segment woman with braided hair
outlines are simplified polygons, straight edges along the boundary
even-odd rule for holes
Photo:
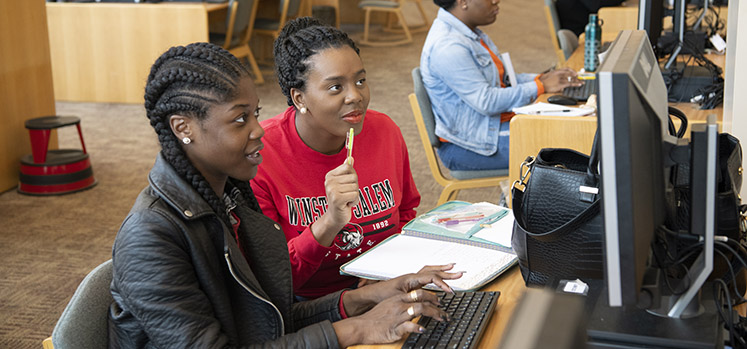
[[[345,33],[310,17],[288,21],[274,44],[275,67],[279,83],[289,106],[286,111],[261,123],[266,132],[264,141],[268,146],[262,152],[266,160],[251,183],[261,209],[267,216],[280,223],[287,239],[293,272],[294,289],[299,299],[312,299],[347,288],[358,287],[366,283],[353,277],[340,275],[339,267],[388,237],[401,231],[402,226],[416,216],[415,208],[420,204],[420,197],[411,174],[407,149],[399,128],[387,115],[368,109],[370,97],[365,70],[356,45]],[[352,127],[355,133],[352,152],[355,162],[347,161],[346,136]]]
[[[262,158],[264,132],[258,121],[259,99],[247,71],[233,55],[208,42],[170,48],[153,65],[146,85],[145,108],[162,148],[149,175],[149,186],[142,191],[120,229],[113,245],[113,276],[111,291],[114,300],[109,313],[109,346],[119,348],[227,348],[256,346],[285,348],[290,347],[333,348],[354,345],[392,342],[411,332],[423,330],[410,319],[421,314],[443,320],[445,313],[437,308],[437,297],[419,288],[431,282],[449,291],[443,280],[460,277],[461,273],[446,273],[450,266],[425,267],[421,272],[345,292],[338,292],[312,301],[296,302],[292,291],[291,268],[285,240],[278,224],[262,214],[248,182],[255,174]]]

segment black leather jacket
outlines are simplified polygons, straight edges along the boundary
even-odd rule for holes
[[[227,226],[219,219],[210,206],[160,155],[149,175],[150,186],[142,191],[120,229],[113,246],[113,278],[111,290],[114,299],[109,316],[109,342],[111,348],[231,348],[236,347],[335,348],[339,346],[331,321],[340,320],[338,292],[313,301],[294,303],[287,245],[279,226],[269,218],[248,208],[245,202],[239,202],[235,210],[241,221],[239,235],[245,258]]]

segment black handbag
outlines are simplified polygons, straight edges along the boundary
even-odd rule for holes
[[[739,195],[742,182],[742,152],[739,140],[728,133],[720,133],[717,140],[718,156],[718,162],[716,170],[717,175],[716,216],[716,234],[727,236],[737,241],[743,240],[743,233],[739,227],[741,199]],[[686,163],[677,165],[672,180],[674,184],[672,210],[671,215],[674,220],[668,222],[670,229],[689,231],[691,198],[689,178],[690,166]]]
[[[604,278],[603,261],[604,235],[598,190],[600,180],[598,170],[597,141],[595,136],[591,157],[569,149],[542,149],[536,158],[528,157],[521,167],[521,176],[512,189],[512,202],[515,219],[512,238],[512,247],[517,256],[523,279],[528,286],[552,286],[561,279],[600,279]]]

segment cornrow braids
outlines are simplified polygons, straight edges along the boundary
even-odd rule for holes
[[[220,47],[209,43],[194,43],[189,45],[172,47],[159,57],[153,65],[147,80],[144,97],[146,113],[162,147],[162,154],[180,176],[190,183],[210,205],[219,217],[230,227],[230,223],[223,200],[217,196],[201,173],[190,162],[179,141],[171,130],[169,118],[176,114],[188,116],[201,121],[206,119],[211,106],[229,101],[237,96],[239,83],[242,78],[250,76],[247,70],[236,57]],[[251,209],[260,212],[259,206],[251,190],[247,190],[248,186],[238,186]]]
[[[337,48],[348,46],[352,48],[359,54],[359,49],[346,33],[334,27],[329,26],[312,17],[301,17],[286,23],[275,42],[273,51],[274,55],[275,69],[279,84],[283,93],[287,98],[288,105],[292,107],[293,103],[290,93],[291,88],[303,90],[306,82],[308,69],[308,59],[315,54],[327,48]]]

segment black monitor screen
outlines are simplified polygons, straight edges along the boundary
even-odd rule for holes
[[[667,133],[668,116],[666,87],[646,32],[626,30],[618,34],[598,72],[599,96],[599,120],[602,190],[602,201],[605,235],[605,277],[608,284],[610,306],[618,306],[636,303],[646,267],[654,234],[666,218],[664,195],[667,172],[662,161],[663,142],[676,143],[675,139]]]
[[[639,0],[638,25],[638,30],[645,30],[648,34],[649,42],[655,47],[657,44],[663,29],[663,19],[665,15],[664,8],[664,0]]]

